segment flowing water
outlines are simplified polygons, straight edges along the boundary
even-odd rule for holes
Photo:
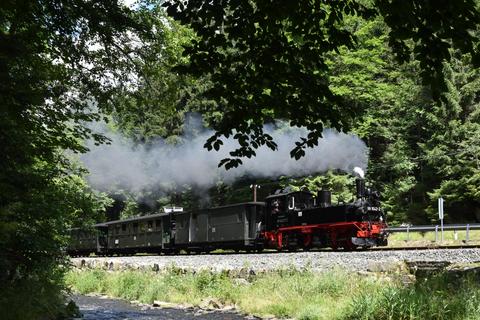
[[[128,319],[151,320],[161,320],[159,319],[178,320],[183,319],[187,320],[191,319],[200,320],[237,320],[256,319],[253,317],[247,317],[230,312],[224,312],[220,311],[210,312],[198,309],[153,308],[138,306],[123,300],[94,296],[74,295],[72,298],[78,306],[85,320],[124,320]]]

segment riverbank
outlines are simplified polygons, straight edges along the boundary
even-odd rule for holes
[[[424,273],[420,279],[404,270],[385,273],[353,273],[342,269],[338,269],[321,272],[304,269],[285,268],[256,274],[234,275],[228,272],[191,271],[175,268],[164,269],[157,271],[135,270],[111,271],[99,269],[74,269],[66,277],[67,284],[74,290],[81,293],[97,293],[153,305],[160,305],[165,302],[187,306],[215,309],[230,308],[242,313],[266,317],[306,319],[377,320],[388,319],[392,320],[411,319],[476,319],[480,313],[480,286],[476,266],[469,268],[465,266],[446,272]],[[474,270],[467,274],[457,270]]]

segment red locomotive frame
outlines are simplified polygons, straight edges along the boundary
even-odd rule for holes
[[[283,227],[279,228],[274,231],[268,231],[262,232],[262,236],[266,241],[267,247],[279,250],[288,249],[288,244],[283,240],[287,237],[294,236],[303,240],[300,246],[304,249],[308,249],[312,247],[312,240],[315,235],[327,235],[329,242],[324,246],[329,247],[335,250],[340,247],[351,250],[355,248],[359,245],[354,244],[351,239],[353,237],[360,239],[365,240],[365,244],[360,246],[368,247],[368,240],[372,239],[376,240],[382,238],[387,227],[386,223],[380,222],[373,223],[365,222],[341,222],[339,223],[331,223]]]

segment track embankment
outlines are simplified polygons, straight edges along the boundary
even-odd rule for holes
[[[73,265],[78,268],[99,268],[111,270],[141,269],[158,271],[164,269],[174,268],[192,271],[208,270],[220,272],[227,272],[231,271],[253,273],[266,272],[284,268],[307,269],[314,271],[325,271],[339,268],[356,272],[387,272],[394,271],[406,265],[429,264],[440,264],[445,266],[452,264],[468,264],[480,262],[480,248],[475,248],[461,249],[394,250],[386,251],[334,252],[327,251],[307,252],[292,252],[252,254],[219,254],[179,255],[172,256],[158,255],[144,255],[112,257],[92,257],[72,258]]]

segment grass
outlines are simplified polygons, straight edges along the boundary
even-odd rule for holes
[[[351,274],[339,270],[322,273],[315,273],[308,271],[282,270],[252,277],[246,280],[232,278],[224,273],[201,272],[184,274],[173,268],[166,272],[159,273],[140,271],[121,271],[111,272],[102,270],[72,271],[66,277],[67,283],[76,291],[82,293],[96,293],[149,303],[158,300],[174,303],[200,305],[204,300],[213,299],[222,304],[234,305],[243,312],[262,316],[273,315],[277,317],[309,320],[318,319],[365,320],[462,319],[478,319],[480,312],[480,284],[473,279],[461,279],[452,283],[446,275],[440,275],[419,281],[413,285],[406,286],[392,278]]]
[[[409,234],[405,233],[394,233],[390,234],[388,239],[389,245],[393,247],[406,246],[433,246],[437,244],[440,245],[461,245],[465,244],[466,234],[465,230],[456,232],[457,235],[455,240],[455,231],[444,231],[444,240],[445,241],[441,242],[441,234],[439,229],[437,242],[435,242],[435,232],[410,232]],[[475,244],[480,244],[480,230],[469,230],[469,240],[468,244],[474,245]]]
[[[364,292],[359,296],[354,298],[353,303],[355,307],[354,311],[347,319],[367,320],[382,319],[421,319],[432,320],[469,319],[467,320],[479,319],[480,313],[480,287],[477,280],[470,278],[458,280],[454,282],[449,281],[449,277],[445,275],[436,275],[428,279],[424,279],[412,286],[407,287],[391,286],[386,286],[377,291]]]

